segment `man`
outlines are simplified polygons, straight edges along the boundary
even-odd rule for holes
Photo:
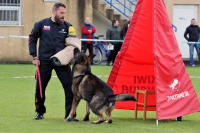
[[[191,20],[191,25],[187,27],[185,32],[184,35],[185,39],[189,42],[197,42],[199,38],[200,29],[198,25],[196,25],[196,20],[194,19]],[[198,55],[199,63],[200,65],[200,53],[198,48],[198,44],[194,43],[188,43],[189,47],[190,57],[190,64],[193,68],[195,66],[193,58],[194,48],[194,46],[196,50]],[[189,34],[189,39],[187,35]]]
[[[52,70],[54,69],[64,89],[65,97],[65,117],[67,117],[71,109],[73,97],[73,94],[71,89],[72,81],[72,76],[71,69],[69,65],[65,66],[54,66],[50,60],[50,57],[57,53],[65,48],[65,38],[69,37],[70,36],[76,36],[75,30],[71,24],[65,21],[64,20],[65,15],[66,11],[66,7],[63,3],[57,2],[59,3],[55,3],[52,9],[52,17],[41,20],[35,23],[30,35],[29,36],[29,49],[30,53],[33,57],[33,63],[37,68],[39,65],[41,79],[42,89],[43,98],[40,97],[40,92],[39,83],[38,76],[37,78],[38,73],[36,73],[36,77],[35,98],[35,103],[37,115],[34,118],[34,120],[44,119],[43,115],[46,113],[46,107],[44,106],[45,98],[45,93],[46,87],[51,77]],[[39,52],[37,55],[37,48],[36,50],[37,42],[38,38],[40,38],[39,45]],[[75,116],[74,116],[72,120],[73,121],[78,121]]]
[[[94,26],[90,24],[90,19],[91,18],[87,17],[85,19],[85,24],[83,24],[81,28],[82,36],[83,39],[95,39],[94,34],[96,31],[95,27]],[[86,52],[86,50],[89,49],[89,53],[90,55],[93,54],[93,43],[96,43],[93,41],[82,41],[82,49],[85,54]]]
[[[122,31],[120,27],[119,28],[119,24],[118,20],[113,20],[112,23],[112,27],[109,27],[106,33],[106,36],[107,40],[122,40],[123,36],[122,38]],[[111,52],[107,60],[107,64],[105,65],[110,65],[111,60],[113,64],[114,63],[117,53],[120,51],[122,44],[121,42],[111,42],[107,41],[107,42],[109,45],[110,46],[114,45],[114,50],[111,50]]]
[[[129,17],[129,21],[125,23],[122,29],[123,37],[125,38],[127,31],[129,27],[130,23],[132,19],[133,14],[130,14]]]

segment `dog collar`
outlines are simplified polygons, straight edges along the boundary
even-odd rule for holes
[[[80,74],[73,77],[74,78],[81,76],[85,76],[85,74]]]

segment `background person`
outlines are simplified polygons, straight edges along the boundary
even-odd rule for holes
[[[109,40],[122,40],[123,38],[122,34],[122,30],[119,26],[119,24],[118,20],[113,20],[112,22],[112,26],[108,28],[107,32],[106,33],[106,39]],[[114,63],[117,53],[120,51],[122,44],[121,42],[111,42],[107,41],[107,42],[109,45],[110,46],[114,45],[114,50],[111,50],[111,52],[109,56],[108,55],[107,64],[105,65],[110,65],[111,60],[113,64]]]
[[[191,25],[187,27],[185,32],[184,35],[185,39],[189,42],[198,42],[199,37],[200,29],[198,25],[196,25],[196,20],[194,19],[191,20]],[[194,50],[194,46],[196,50],[198,55],[199,63],[200,65],[200,54],[198,46],[198,44],[194,43],[188,43],[189,47],[190,57],[190,64],[192,67],[195,66],[193,58]],[[187,35],[189,35],[189,39],[188,37]]]
[[[46,87],[51,77],[52,70],[54,69],[64,89],[65,99],[65,117],[67,117],[71,109],[73,97],[73,94],[71,89],[72,81],[72,76],[71,69],[69,65],[65,66],[54,66],[50,59],[50,57],[57,53],[65,48],[65,38],[76,35],[75,31],[72,25],[64,20],[65,15],[66,11],[66,6],[62,3],[58,2],[60,3],[55,3],[52,9],[52,17],[41,20],[35,23],[30,35],[29,36],[29,51],[31,56],[32,54],[33,58],[33,63],[37,68],[39,65],[41,79],[42,89],[43,98],[40,97],[40,94],[39,81],[37,77],[37,72],[36,75],[35,100],[35,103],[37,115],[34,118],[34,120],[44,119],[43,115],[46,113],[46,107],[44,106],[45,98],[45,93]],[[39,52],[37,55],[37,47],[36,49],[38,37],[39,39],[40,37],[39,46]],[[72,120],[73,121],[79,121],[74,116]]]
[[[129,17],[129,21],[124,24],[122,29],[123,37],[125,38],[127,31],[129,27],[130,23],[132,19],[133,14],[130,14]]]
[[[82,39],[95,39],[94,34],[96,32],[96,28],[92,25],[90,23],[90,19],[91,18],[87,17],[85,19],[85,24],[82,25],[81,30],[82,35]],[[82,41],[82,50],[85,54],[86,52],[86,50],[89,49],[89,55],[93,54],[93,43],[96,43],[93,41]]]

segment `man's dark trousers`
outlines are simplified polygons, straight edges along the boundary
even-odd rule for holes
[[[110,55],[108,57],[107,61],[110,62],[112,61],[114,63],[116,57],[118,53],[121,49],[122,45],[121,41],[120,43],[116,43],[112,45],[114,45],[114,50],[111,50]]]
[[[87,47],[89,50],[89,55],[93,54],[93,45],[94,44],[90,43],[91,44],[83,42],[82,45],[82,52],[86,53]]]
[[[40,94],[39,79],[36,72],[36,79],[35,96],[35,100],[36,112],[41,113],[46,113],[46,107],[44,106],[45,98],[45,93],[46,87],[51,77],[52,72],[53,68],[55,70],[58,77],[60,81],[61,82],[64,89],[65,97],[65,116],[66,118],[69,114],[71,109],[73,98],[73,94],[71,89],[72,81],[72,76],[71,69],[69,65],[65,66],[54,66],[50,60],[40,60],[40,67],[39,65],[40,70],[41,82],[42,86],[42,90],[43,98],[41,98]],[[56,87],[55,89],[57,89]]]

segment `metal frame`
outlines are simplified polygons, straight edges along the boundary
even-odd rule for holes
[[[134,3],[129,0],[124,0],[124,3],[123,3],[118,0],[116,0],[118,3],[124,7],[124,10],[122,11],[115,6],[113,5],[113,1],[111,0],[105,0],[106,3],[110,4],[110,6],[111,10],[113,6],[117,11],[118,11],[128,18],[128,15],[126,15],[126,9],[133,13],[133,11],[129,8],[126,6],[126,1],[129,2],[129,6],[130,4],[136,6]]]
[[[107,43],[103,43],[99,41],[98,40],[96,46],[102,50],[108,55],[110,55],[110,53],[108,53],[106,49],[105,49],[103,45],[109,45]],[[105,41],[106,41],[106,40],[105,39]]]
[[[172,27],[175,28],[175,32],[177,32],[177,27],[172,24]]]
[[[2,16],[2,21],[0,21],[0,25],[6,26],[9,25],[17,25],[21,26],[22,22],[21,23],[22,17],[22,0],[19,0],[20,4],[19,2],[18,4],[18,0],[12,0],[12,1],[10,0],[10,3],[8,3],[8,0],[6,0],[6,3],[0,3],[1,7],[0,5],[1,8],[0,9],[2,11],[1,18]],[[12,10],[13,11],[17,11],[16,15],[18,16],[15,16],[15,14],[11,15]],[[3,15],[5,15],[6,13],[6,18],[7,19],[3,20]],[[8,16],[7,12],[8,13],[9,12],[11,18],[7,18]],[[14,22],[14,17],[17,17],[17,20],[15,21]],[[16,1],[17,3],[12,3]]]

